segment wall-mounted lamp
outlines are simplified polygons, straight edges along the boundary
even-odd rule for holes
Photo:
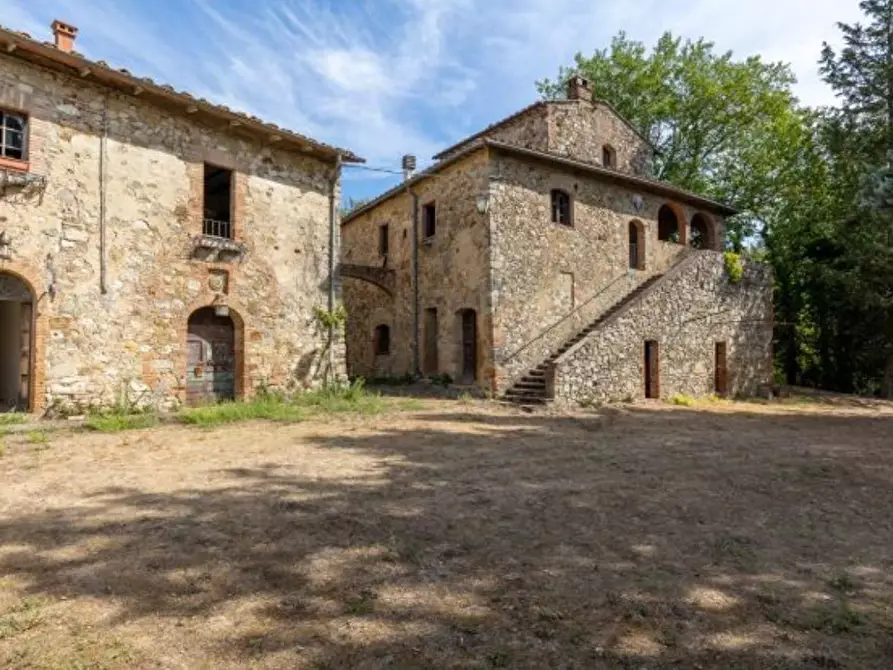
[[[476,202],[476,208],[479,214],[483,215],[488,213],[490,208],[490,201],[489,194],[482,194],[477,197]]]

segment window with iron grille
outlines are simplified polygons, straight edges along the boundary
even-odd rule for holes
[[[559,189],[551,190],[551,204],[552,222],[568,226],[572,226],[571,211],[571,200],[568,193]]]
[[[233,230],[231,217],[232,201],[232,187],[233,175],[232,170],[207,164],[204,164],[203,214],[203,234],[210,236],[231,239]]]
[[[28,157],[26,144],[27,134],[27,116],[20,114],[0,110],[0,156],[11,159],[24,160]]]

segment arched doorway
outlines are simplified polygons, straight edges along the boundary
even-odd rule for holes
[[[691,220],[691,235],[690,244],[693,248],[700,249],[717,249],[715,232],[712,222],[704,215],[698,212]]]
[[[645,270],[645,242],[644,225],[639,221],[634,220],[629,223],[629,267],[633,269]]]
[[[658,240],[676,243],[682,243],[681,221],[673,207],[665,204],[659,209],[658,216]]]
[[[236,349],[236,327],[226,307],[203,307],[193,312],[188,319],[187,337],[186,401],[190,406],[213,403],[234,399],[236,395],[237,380]]]
[[[31,403],[32,386],[33,322],[34,296],[28,284],[17,276],[6,272],[0,272],[0,411],[28,411]]]
[[[476,313],[474,309],[464,309],[459,311],[460,321],[460,353],[461,357],[460,364],[460,383],[471,384],[477,380],[477,324]]]

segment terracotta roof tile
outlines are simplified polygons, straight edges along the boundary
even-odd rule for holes
[[[309,147],[317,152],[331,156],[340,156],[343,161],[357,163],[366,162],[362,158],[347,150],[324,143],[242,112],[235,111],[224,105],[216,105],[203,98],[197,98],[189,93],[176,90],[172,85],[156,83],[152,78],[135,76],[126,69],[115,69],[103,60],[90,60],[76,51],[67,52],[59,50],[53,43],[36,40],[27,33],[13,30],[0,25],[0,43],[13,44],[20,48],[6,55],[21,58],[21,51],[30,53],[49,61],[55,68],[64,72],[70,72],[76,68],[88,67],[97,82],[107,86],[113,86],[112,82],[102,81],[101,77],[109,74],[127,79],[127,84],[155,90],[149,91],[167,99],[193,104],[200,107],[201,111],[224,118],[237,117],[252,123],[250,129],[259,132],[273,132],[285,139]]]

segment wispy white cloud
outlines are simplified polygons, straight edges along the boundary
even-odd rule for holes
[[[830,103],[833,97],[818,77],[816,63],[823,40],[839,41],[835,22],[858,20],[858,0],[750,0],[744,4],[712,0],[450,0],[279,0],[275,2],[192,0],[157,0],[156,4],[130,0],[5,0],[2,21],[14,28],[48,36],[51,18],[63,18],[81,27],[78,46],[88,54],[270,120],[366,156],[372,164],[397,166],[402,153],[416,153],[422,161],[448,144],[536,99],[534,80],[555,75],[560,64],[569,64],[575,51],[587,53],[606,46],[619,29],[651,45],[665,29],[691,39],[704,36],[741,57],[760,52],[766,59],[789,61],[800,81],[797,91],[804,103]]]

